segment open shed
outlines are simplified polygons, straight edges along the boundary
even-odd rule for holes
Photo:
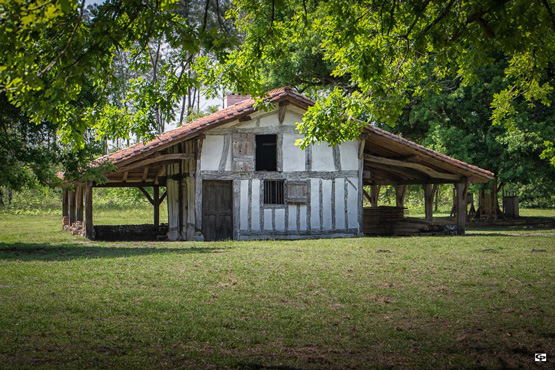
[[[301,150],[294,144],[301,136],[296,130],[296,124],[313,101],[286,87],[267,92],[267,101],[275,107],[269,111],[257,110],[252,99],[247,98],[227,108],[160,135],[147,143],[140,143],[97,159],[92,165],[108,162],[116,169],[105,173],[108,182],[103,183],[75,181],[75,192],[64,192],[64,225],[81,230],[90,238],[96,237],[92,219],[92,192],[94,187],[136,187],[142,190],[153,206],[153,233],[164,234],[169,240],[211,240],[358,236],[365,233],[364,227],[366,211],[363,207],[363,197],[367,197],[375,209],[380,185],[394,185],[397,192],[397,206],[402,208],[406,185],[414,184],[424,185],[426,200],[426,218],[431,220],[433,195],[438,184],[450,183],[456,186],[457,230],[464,234],[466,202],[465,195],[470,182],[485,182],[495,179],[491,172],[451,158],[368,124],[358,140],[344,143],[333,148],[324,143]],[[168,203],[168,221],[167,230],[159,226],[159,205],[165,198]],[[152,187],[152,197],[145,187]],[[370,193],[364,189],[365,184],[370,186]],[[83,199],[85,204],[85,215],[83,219]]]

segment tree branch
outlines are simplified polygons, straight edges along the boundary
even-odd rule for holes
[[[426,33],[443,19],[448,13],[455,1],[456,0],[451,0],[438,16],[427,26],[426,26],[423,31],[424,35]]]
[[[39,72],[37,76],[40,77],[51,69],[67,51],[74,39],[83,17],[85,1],[83,0],[80,7],[80,12],[79,17],[72,31],[72,33],[66,44],[64,48],[44,69]]]

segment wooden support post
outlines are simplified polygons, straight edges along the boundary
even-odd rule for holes
[[[497,221],[498,212],[499,206],[498,201],[498,197],[497,182],[495,179],[492,184],[492,190],[491,194],[492,200],[491,198],[492,207],[492,211],[493,221]]]
[[[397,185],[395,186],[396,198],[396,206],[399,207],[404,207],[404,201],[406,193],[407,187],[406,185]]]
[[[69,207],[69,223],[71,227],[75,221],[76,223],[76,195],[75,191],[71,191],[68,193]]]
[[[87,239],[94,240],[93,215],[93,191],[92,182],[88,181],[85,187],[85,235]]]
[[[466,192],[468,188],[468,183],[455,183],[456,192],[455,190],[456,198],[456,217],[457,235],[465,235],[466,213]]]
[[[62,195],[62,228],[69,225],[69,211],[68,196],[68,192],[67,190],[63,190]]]
[[[160,220],[159,213],[159,204],[160,200],[159,195],[159,186],[154,186],[153,189],[153,197],[154,217],[154,225],[155,227],[159,227],[159,218]]]
[[[425,184],[424,186],[424,190],[425,212],[425,218],[428,222],[433,220],[433,206],[434,190],[434,186],[431,184]]]
[[[371,185],[371,189],[370,196],[371,207],[378,207],[378,199],[381,186],[379,185]]]
[[[76,221],[79,222],[83,222],[83,217],[84,213],[83,206],[83,196],[84,188],[81,184],[76,187]]]

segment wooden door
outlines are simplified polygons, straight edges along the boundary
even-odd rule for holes
[[[233,235],[233,190],[232,181],[203,181],[202,196],[202,232],[206,241],[211,241],[232,239]]]

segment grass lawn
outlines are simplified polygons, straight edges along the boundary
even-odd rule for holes
[[[530,368],[553,366],[534,362],[534,352],[546,353],[551,364],[555,358],[555,230],[531,230],[521,227],[470,230],[467,237],[361,238],[324,240],[197,243],[190,242],[158,243],[90,242],[62,231],[60,216],[0,215],[0,368],[229,368],[252,369],[389,368]],[[117,220],[122,215],[106,213],[105,220]],[[131,224],[134,216],[131,212],[126,219]]]

